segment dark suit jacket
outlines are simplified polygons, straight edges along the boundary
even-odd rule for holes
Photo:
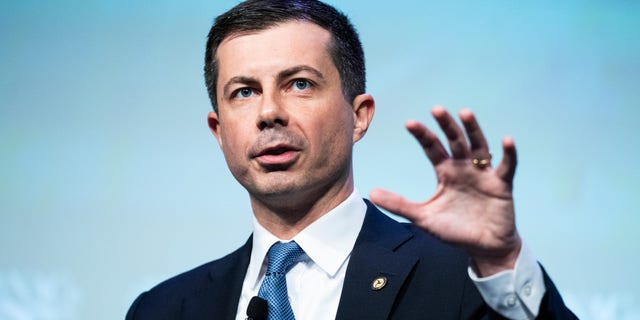
[[[399,223],[383,214],[368,201],[368,208],[363,226],[352,251],[337,312],[337,319],[502,319],[499,315],[486,306],[479,293],[467,274],[468,258],[463,252],[439,241],[429,234],[410,224]],[[252,244],[251,237],[240,249],[220,259],[201,266],[165,281],[137,298],[126,316],[126,320],[175,320],[234,319],[244,278],[249,262]],[[545,273],[545,284],[547,289],[538,319],[577,319],[565,306],[556,288]],[[387,277],[387,284],[380,290],[372,290],[372,281],[381,276]]]

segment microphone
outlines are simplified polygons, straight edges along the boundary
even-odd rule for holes
[[[268,312],[268,302],[264,299],[257,296],[254,296],[250,301],[248,305],[247,312],[247,316],[246,320],[266,320]]]

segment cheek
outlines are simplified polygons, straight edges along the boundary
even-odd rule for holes
[[[338,115],[334,114],[333,116],[325,118],[326,120],[322,123],[318,124],[319,128],[316,132],[317,136],[316,137],[324,146],[323,150],[328,151],[325,156],[330,157],[339,153],[341,154],[347,152],[352,147],[353,137],[353,123],[346,115],[342,114]]]
[[[341,141],[345,141],[346,144],[351,145],[353,140],[354,122],[353,114],[350,106],[342,105],[337,112],[326,118],[330,120],[333,127],[333,134],[335,134],[337,139],[339,137]]]
[[[229,128],[222,126],[220,129],[219,141],[223,154],[231,166],[233,164],[230,162],[236,162],[232,159],[238,159],[242,156],[243,152],[242,152],[244,144],[243,141],[244,136],[242,131],[229,130]]]
[[[238,135],[231,134],[230,136],[228,132],[226,136],[220,136],[224,138],[222,138],[221,148],[228,168],[230,172],[236,180],[240,181],[244,180],[248,170],[249,165],[245,159],[245,153],[242,151],[244,150],[241,143],[242,139],[239,139]]]

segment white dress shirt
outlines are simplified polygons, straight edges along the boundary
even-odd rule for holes
[[[533,319],[537,316],[542,299],[546,291],[546,289],[541,268],[528,248],[523,244],[515,265],[514,270],[508,270],[483,278],[479,278],[470,266],[468,269],[469,276],[473,281],[481,294],[484,300],[491,308],[507,318],[516,320]]]
[[[303,230],[293,238],[305,252],[286,275],[289,300],[296,319],[313,320],[335,319],[350,255],[363,223],[367,208],[359,193],[355,190],[347,199]],[[515,269],[484,278],[478,278],[469,267],[469,273],[487,304],[502,315],[514,319],[533,319],[536,315],[545,289],[540,268],[528,251],[523,249],[518,258]],[[267,267],[266,255],[270,247],[278,241],[286,242],[276,237],[259,224],[254,217],[253,246],[247,271],[243,284],[237,312],[236,320],[245,320],[247,307],[251,298],[257,295]]]

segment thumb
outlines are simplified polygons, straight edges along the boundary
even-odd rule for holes
[[[390,212],[403,217],[414,222],[418,215],[418,204],[407,200],[407,199],[395,193],[382,189],[373,189],[369,195],[371,201],[376,205]]]

